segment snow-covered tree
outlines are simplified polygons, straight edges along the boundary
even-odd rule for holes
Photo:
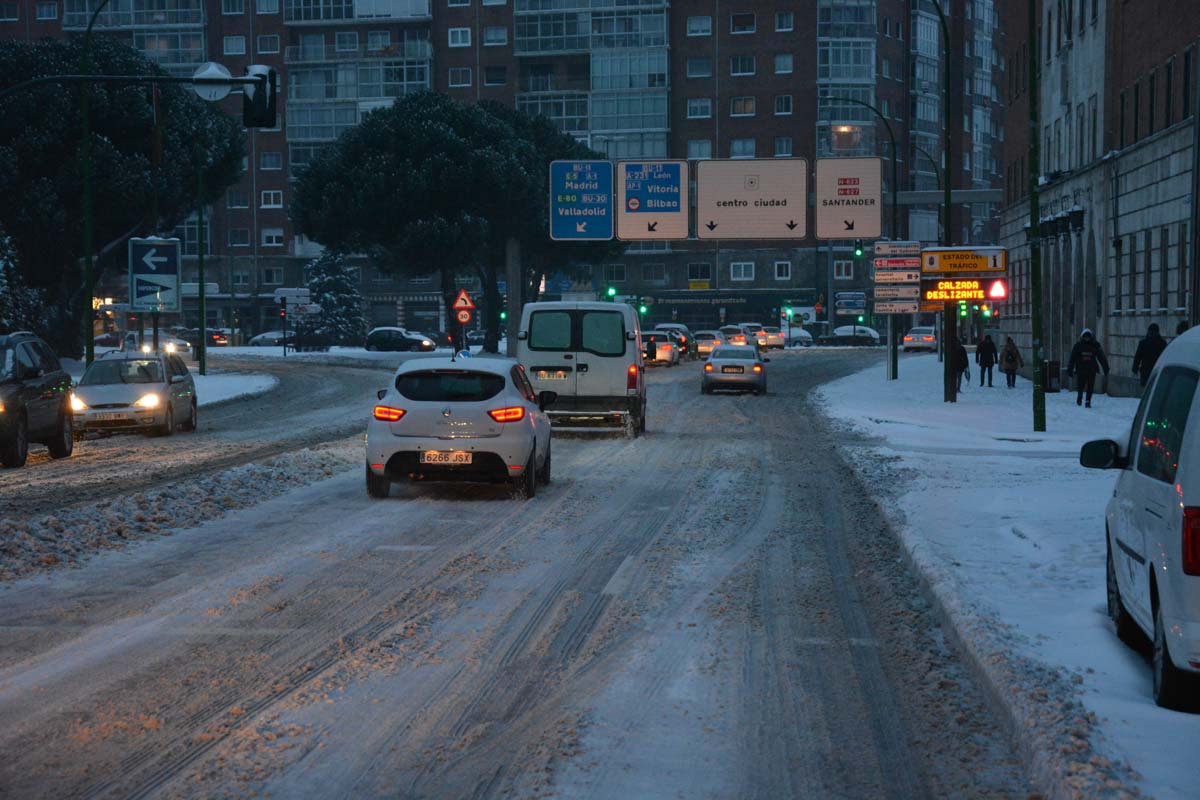
[[[42,302],[41,291],[25,287],[11,241],[7,235],[0,231],[0,333],[36,327],[42,317]]]
[[[333,344],[357,344],[361,342],[366,330],[362,299],[354,271],[347,263],[344,255],[332,250],[328,250],[306,266],[307,282],[312,302],[321,305],[321,313],[310,326],[318,335],[329,338]]]

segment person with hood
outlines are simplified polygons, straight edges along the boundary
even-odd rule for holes
[[[977,347],[975,355],[975,359],[980,368],[981,387],[983,387],[986,372],[987,385],[990,389],[992,385],[993,366],[997,363],[997,349],[989,333]]]
[[[963,389],[963,379],[965,376],[968,386],[970,382],[969,367],[969,362],[966,350],[961,340],[956,342],[955,349],[953,355],[953,367],[958,379],[958,390],[960,393]]]
[[[1008,388],[1015,388],[1017,369],[1024,366],[1023,360],[1015,343],[1011,337],[1007,337],[1003,348],[999,356],[999,363],[1001,371],[1005,373]]]
[[[1147,335],[1138,344],[1133,361],[1133,372],[1140,376],[1140,384],[1144,388],[1157,361],[1167,344],[1166,340],[1160,335],[1160,330],[1157,323],[1151,323],[1148,327]]]
[[[1084,328],[1078,341],[1073,348],[1068,362],[1067,375],[1071,378],[1078,371],[1077,390],[1077,405],[1085,405],[1084,398],[1086,392],[1086,407],[1090,408],[1093,394],[1096,375],[1101,368],[1106,376],[1109,371],[1109,366],[1100,344],[1095,340],[1091,329]]]

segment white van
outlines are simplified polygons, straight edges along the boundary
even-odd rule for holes
[[[517,358],[524,367],[536,391],[553,391],[558,395],[550,415],[556,425],[582,428],[624,426],[635,435],[645,431],[646,389],[640,325],[635,309],[627,304],[604,302],[564,302],[533,302],[524,306],[518,334]]]
[[[1200,391],[1200,328],[1194,328],[1172,341],[1157,361],[1126,441],[1098,440],[1083,445],[1079,460],[1084,467],[1120,470],[1106,513],[1108,611],[1121,638],[1127,641],[1145,636],[1153,642],[1153,693],[1157,704],[1170,708],[1200,710],[1200,701]]]

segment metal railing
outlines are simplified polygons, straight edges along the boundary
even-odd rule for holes
[[[94,27],[100,29],[129,28],[161,26],[203,26],[205,21],[203,7],[190,9],[168,9],[120,10],[104,11],[98,16]],[[64,14],[62,26],[64,30],[82,30],[86,28],[91,17],[91,11],[74,12],[69,11]]]
[[[284,63],[326,63],[372,59],[431,60],[433,55],[432,43],[425,41],[408,41],[395,43],[380,47],[359,47],[351,49],[342,49],[332,46],[319,47],[302,45],[285,47]]]

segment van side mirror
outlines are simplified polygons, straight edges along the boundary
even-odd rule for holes
[[[633,342],[636,338],[636,333],[633,331],[627,331],[626,335],[626,339]]]
[[[1079,460],[1082,467],[1095,469],[1123,469],[1128,466],[1128,459],[1120,455],[1120,447],[1115,441],[1107,440],[1095,440],[1088,442],[1081,447]]]
[[[558,393],[550,390],[544,390],[538,393],[538,404],[539,410],[544,410],[555,403],[558,398]]]
[[[386,389],[379,389],[377,392],[377,397],[379,400],[383,400],[387,394],[388,390]]]

